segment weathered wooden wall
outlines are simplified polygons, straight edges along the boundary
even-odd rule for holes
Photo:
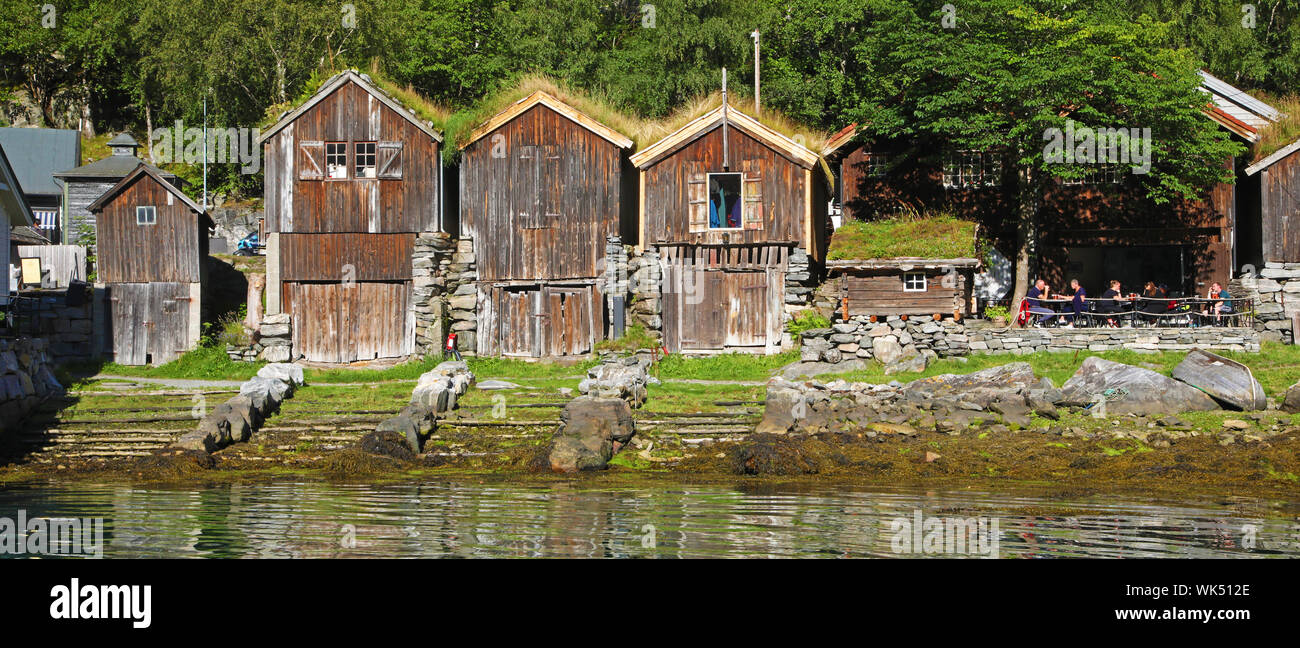
[[[717,127],[643,170],[645,246],[667,243],[728,244],[782,243],[806,244],[805,219],[810,207],[817,228],[824,224],[824,203],[809,205],[809,175],[806,169],[759,140],[734,127],[728,129],[729,168],[723,169],[723,137],[721,127]],[[761,192],[762,211],[761,228],[691,232],[689,210],[691,178],[698,174],[744,171],[757,174],[761,178],[755,184]]]
[[[438,145],[432,138],[357,84],[350,82],[342,85],[265,142],[265,224],[268,232],[329,233],[341,232],[378,233],[418,232],[435,229],[439,196]],[[401,142],[401,179],[353,179],[356,142]],[[302,146],[314,142],[347,142],[349,177],[345,179],[301,179],[300,173],[310,155]]]
[[[341,281],[345,280],[370,281],[409,280],[412,275],[411,258],[415,235],[411,233],[391,234],[306,234],[294,233],[280,235],[281,280],[286,281]]]
[[[97,281],[106,283],[151,282],[193,283],[201,281],[202,256],[206,256],[206,232],[200,232],[199,217],[183,202],[147,174],[141,174],[104,206],[98,216],[97,231]],[[157,218],[154,225],[138,225],[136,218],[136,206],[155,206]]]
[[[663,262],[662,315],[665,344],[670,352],[691,351],[726,351],[772,353],[779,349],[784,292],[783,269],[776,266],[759,269],[733,270],[718,266],[698,265],[684,259]]]
[[[124,365],[162,364],[170,361],[192,348],[197,341],[192,334],[192,318],[195,311],[191,303],[198,291],[190,283],[164,282],[147,283],[113,283],[108,286],[109,314],[114,361]]]
[[[1263,257],[1265,261],[1287,263],[1300,262],[1300,191],[1300,155],[1292,154],[1276,162],[1261,172],[1261,205]]]
[[[860,270],[847,273],[841,277],[841,296],[846,299],[849,316],[875,315],[882,316],[894,315],[927,316],[938,314],[948,317],[955,313],[969,315],[972,284],[967,272],[953,273],[949,286],[944,286],[945,273],[940,270],[926,270],[926,290],[922,292],[904,292],[903,272],[895,270]]]
[[[599,261],[603,256],[606,237],[619,233],[619,222],[622,149],[545,105],[536,105],[466,147],[462,156],[460,198],[460,224],[462,235],[473,238],[480,281],[594,278],[600,274]]]
[[[579,355],[590,353],[603,323],[601,295],[594,284],[536,285],[521,286],[480,284],[478,351],[481,355],[497,355],[531,357]]]
[[[1191,254],[1185,283],[1228,281],[1232,270],[1231,232],[1236,216],[1234,184],[1220,183],[1208,189],[1201,200],[1182,200],[1160,205],[1150,201],[1132,176],[1126,176],[1121,184],[1052,185],[1045,194],[1039,211],[1038,272],[1053,285],[1062,285],[1068,280],[1066,262],[1071,247],[1144,246],[1187,246]],[[922,209],[946,209],[963,218],[979,222],[996,247],[1008,258],[1014,258],[1016,234],[1015,175],[1005,165],[1000,187],[944,188],[939,146],[923,152],[904,142],[884,142],[872,145],[852,145],[839,153],[838,164],[840,197],[846,219],[865,219],[899,212],[905,205]],[[871,152],[890,153],[892,162],[886,177],[871,177],[866,159]],[[1231,159],[1223,163],[1231,169]]]
[[[117,181],[99,181],[70,179],[65,180],[68,198],[67,205],[67,220],[64,236],[69,244],[87,244],[81,240],[84,228],[85,233],[95,231],[97,224],[95,215],[86,208],[115,185]]]
[[[285,282],[283,301],[291,315],[293,347],[313,361],[340,363],[408,355],[413,352],[414,314],[411,308],[411,290],[408,282],[323,282],[319,283]]]
[[[40,259],[42,270],[48,269],[57,288],[66,288],[72,280],[87,281],[86,247],[78,245],[21,245],[17,247],[18,258],[30,258],[35,257]]]

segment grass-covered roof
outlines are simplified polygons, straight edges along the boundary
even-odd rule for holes
[[[885,218],[866,221],[851,221],[842,225],[831,237],[828,260],[860,260],[906,258],[940,259],[977,258],[977,224],[945,212],[901,214]]]

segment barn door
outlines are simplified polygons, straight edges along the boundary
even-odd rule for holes
[[[152,363],[156,365],[172,361],[187,350],[190,293],[187,284],[173,283],[148,283],[150,290],[149,303],[152,325],[149,329],[147,346]]]
[[[590,352],[593,343],[592,306],[592,287],[546,287],[543,291],[543,299],[541,303],[546,307],[539,320],[542,324],[543,351],[546,355],[557,356],[584,354]]]
[[[779,331],[773,332],[773,313],[779,314],[780,286],[764,271],[727,271],[672,264],[664,275],[667,282],[664,294],[665,337],[672,350],[720,350],[734,347],[755,349],[761,347],[769,353],[779,341]]]
[[[765,272],[726,272],[725,290],[727,301],[726,315],[727,319],[725,346],[765,346],[767,337],[768,305],[768,286]]]
[[[536,322],[533,316],[536,311],[535,302],[540,294],[536,289],[513,287],[501,287],[498,292],[497,321],[498,348],[502,356],[535,356],[538,350],[537,329]]]
[[[285,283],[287,310],[291,314],[293,346],[306,360],[318,362],[343,363],[382,358],[393,358],[408,355],[413,347],[413,320],[410,315],[410,284],[405,282]]]
[[[141,365],[146,363],[148,352],[148,331],[152,324],[149,316],[149,284],[110,284],[109,290],[110,316],[112,330],[114,362],[126,365]]]

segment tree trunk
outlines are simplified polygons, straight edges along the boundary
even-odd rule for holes
[[[146,139],[145,147],[147,151],[149,162],[156,165],[153,147],[153,138],[152,115],[151,107],[146,99],[144,103],[146,122]]]
[[[85,80],[84,73],[81,79],[80,109],[79,113],[80,121],[80,130],[83,136],[89,138],[94,138],[96,134],[91,112],[91,99],[89,85]]]
[[[1017,196],[1017,245],[1015,259],[1015,280],[1010,307],[1013,318],[1020,301],[1024,298],[1031,283],[1031,264],[1033,251],[1037,244],[1037,188],[1033,172],[1030,168],[1021,166],[1018,171]]]

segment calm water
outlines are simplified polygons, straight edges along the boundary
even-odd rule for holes
[[[924,535],[909,532],[908,524],[928,520],[985,518],[985,545],[974,544],[972,555],[991,548],[990,526],[996,520],[998,557],[1300,557],[1300,501],[1209,499],[1176,503],[1108,497],[1059,498],[1037,495],[890,489],[883,491],[838,487],[793,490],[681,486],[618,490],[444,482],[376,486],[281,482],[225,485],[201,489],[43,484],[11,485],[0,490],[0,517],[16,518],[18,508],[31,517],[104,518],[105,557],[679,557],[896,557],[946,556],[950,553],[924,553]]]

